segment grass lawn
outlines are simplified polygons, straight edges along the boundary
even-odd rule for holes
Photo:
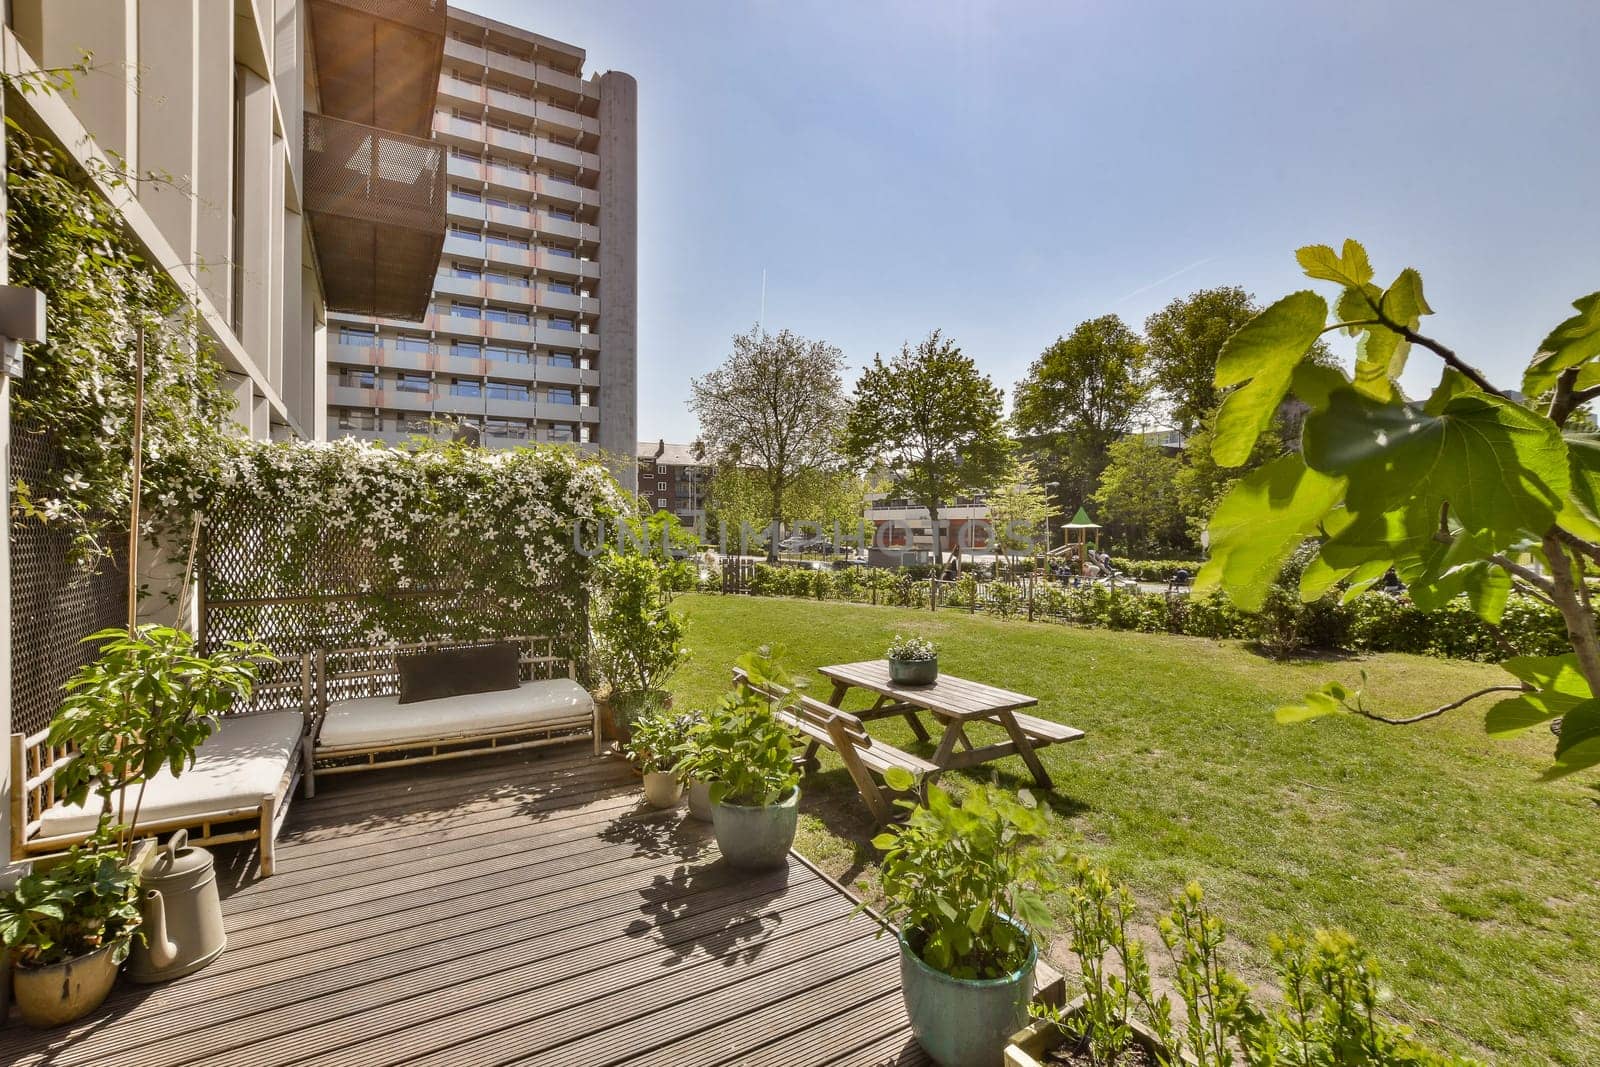
[[[1496,1063],[1600,1064],[1600,855],[1600,796],[1591,777],[1540,785],[1553,742],[1546,732],[1502,743],[1483,736],[1480,718],[1489,701],[1424,724],[1397,728],[1343,716],[1289,728],[1274,724],[1270,709],[1333,677],[1353,683],[1367,670],[1370,696],[1388,713],[1415,713],[1505,677],[1493,666],[1397,655],[1278,664],[1235,642],[1096,630],[912,610],[776,599],[689,595],[679,598],[693,658],[674,683],[682,707],[710,701],[726,687],[735,656],[766,641],[781,646],[791,670],[880,656],[894,632],[917,631],[939,642],[942,670],[1039,696],[1038,714],[1085,729],[1085,741],[1043,749],[1061,833],[1126,879],[1146,904],[1157,965],[1165,957],[1153,935],[1154,910],[1188,879],[1199,879],[1229,928],[1233,962],[1249,980],[1268,982],[1268,936],[1275,931],[1337,925],[1351,931],[1383,961],[1392,1014],[1437,1043]],[[872,827],[846,773],[829,752],[822,771],[805,781],[800,850],[870,899],[875,893]],[[922,754],[903,720],[873,722],[874,735]],[[1010,787],[1032,785],[1019,758],[985,766]],[[957,773],[944,782],[957,787],[971,776]],[[814,695],[828,690],[813,674]]]

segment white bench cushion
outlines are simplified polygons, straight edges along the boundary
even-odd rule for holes
[[[305,719],[298,710],[224,717],[216,731],[198,748],[195,764],[175,779],[166,768],[147,781],[141,803],[136,786],[128,789],[126,796],[127,817],[132,817],[137,802],[139,824],[143,824],[259,806],[263,796],[277,793],[284,773],[299,746]],[[44,837],[89,832],[96,828],[100,807],[99,798],[91,795],[86,806],[56,804],[42,814],[40,833]]]
[[[318,736],[318,748],[330,749],[432,741],[512,729],[521,726],[535,727],[568,723],[579,725],[592,721],[593,703],[589,693],[574,680],[563,678],[523,682],[517,689],[457,696],[400,705],[397,694],[369,697],[332,704],[328,708]]]

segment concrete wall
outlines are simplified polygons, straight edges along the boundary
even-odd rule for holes
[[[599,76],[600,98],[600,255],[600,430],[598,443],[602,451],[618,458],[615,475],[630,491],[637,487],[637,468],[634,461],[637,433],[637,82],[631,75],[612,70]]]

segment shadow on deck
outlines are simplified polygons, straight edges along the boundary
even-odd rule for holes
[[[147,988],[122,981],[105,1006],[74,1027],[34,1032],[14,1023],[0,1034],[0,1063],[248,1067],[301,1065],[660,1064],[870,1065],[927,1063],[909,1033],[901,1005],[895,943],[843,893],[793,856],[786,870],[751,875],[723,864],[707,826],[642,808],[636,779],[619,761],[594,758],[577,745],[444,765],[320,779],[315,800],[297,799],[278,844],[278,874],[257,881],[252,849],[217,850],[229,945],[218,961],[191,977]]]

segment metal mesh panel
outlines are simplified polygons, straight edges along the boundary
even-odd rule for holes
[[[325,114],[418,137],[426,137],[430,129],[442,62],[447,13],[445,0],[312,0],[309,6],[321,112]]]
[[[70,534],[35,520],[13,515],[9,524],[11,556],[12,730],[30,734],[45,728],[61,704],[61,687],[77,669],[94,658],[93,647],[82,644],[82,639],[97,630],[126,624],[126,565],[122,553],[91,570],[69,561]],[[12,478],[38,485],[58,461],[47,434],[22,431],[14,426],[11,446]]]
[[[440,144],[322,115],[305,115],[305,193],[329,309],[392,318],[419,319],[426,313],[445,232],[445,174],[443,150]]]

